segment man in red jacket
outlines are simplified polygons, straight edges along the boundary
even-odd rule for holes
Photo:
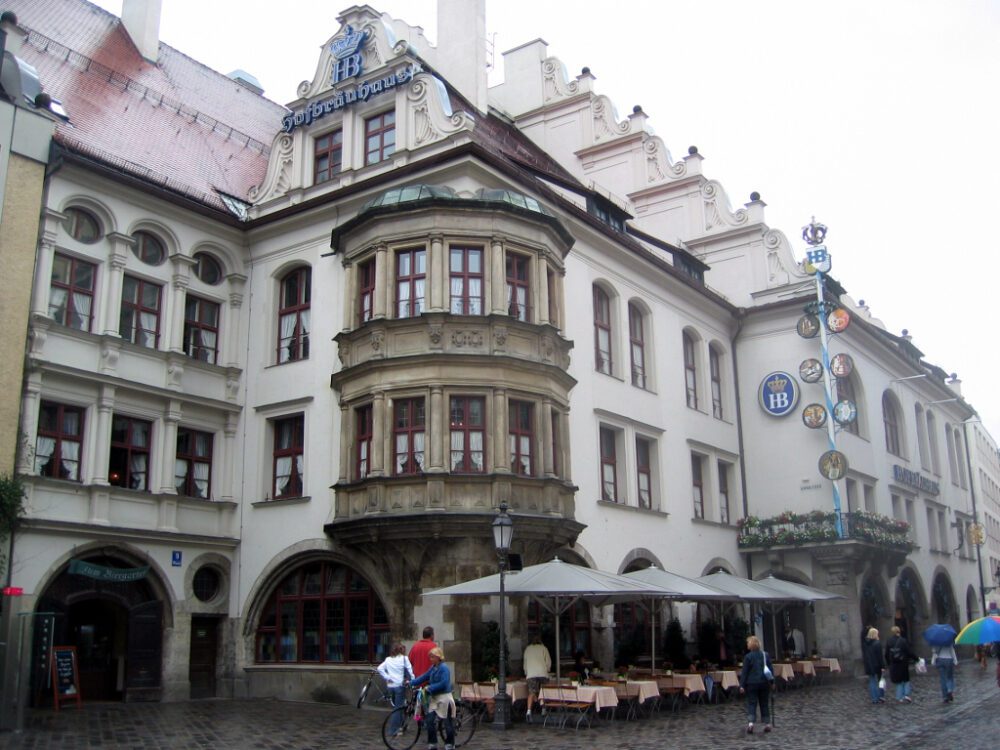
[[[414,676],[418,677],[426,673],[430,669],[431,665],[429,657],[429,652],[438,645],[433,641],[434,635],[434,629],[430,626],[423,628],[423,638],[412,646],[408,656],[411,663]]]

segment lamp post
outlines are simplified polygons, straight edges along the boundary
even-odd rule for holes
[[[508,555],[513,535],[513,522],[507,512],[508,508],[506,502],[501,502],[498,514],[492,523],[492,527],[499,568],[499,611],[500,641],[498,687],[495,698],[493,728],[500,730],[509,729],[511,722],[511,702],[506,690],[507,656],[506,649],[506,608],[505,577],[508,561]]]

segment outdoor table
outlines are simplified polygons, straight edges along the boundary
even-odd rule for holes
[[[629,680],[626,684],[631,687],[638,687],[638,699],[640,704],[650,699],[658,699],[660,695],[659,683],[655,680]]]
[[[689,697],[692,693],[705,692],[705,686],[702,674],[693,673],[675,673],[671,676],[662,677],[656,678],[660,687],[677,687],[683,689],[685,697]]]
[[[822,681],[822,677],[826,674],[838,673],[842,671],[837,658],[817,658],[813,660],[813,665],[816,672],[817,681]]]
[[[815,676],[816,673],[813,662],[809,661],[799,661],[791,663],[794,672],[802,674],[804,676]]]
[[[728,690],[734,688],[739,689],[739,681],[738,672],[731,670],[721,670],[717,671],[713,671],[709,673],[715,681],[717,686],[724,690]]]
[[[481,683],[462,683],[461,688],[460,698],[466,700],[491,700],[495,697],[497,690],[497,684],[491,683]],[[521,700],[527,700],[527,681],[519,680],[506,683],[506,691],[512,703]]]
[[[776,663],[772,663],[772,671],[775,677],[776,678],[780,678],[787,682],[794,680],[794,670],[791,663]]]

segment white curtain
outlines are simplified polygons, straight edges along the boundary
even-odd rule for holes
[[[451,279],[450,289],[451,303],[451,313],[456,314],[463,314],[463,278],[457,277]]]
[[[63,317],[66,311],[67,295],[67,290],[58,287],[54,287],[50,289],[49,312],[49,316],[63,323]]]
[[[284,497],[288,491],[291,477],[292,457],[286,456],[277,458],[275,465],[275,475],[276,497]]]
[[[460,431],[453,431],[450,437],[451,459],[451,470],[461,468],[464,456],[464,433]]]
[[[206,463],[196,462],[194,465],[194,476],[196,496],[200,498],[208,498],[209,490],[209,485],[210,465]]]
[[[38,436],[36,443],[35,458],[35,473],[41,475],[49,462],[52,456],[55,446],[55,439],[42,436]]]
[[[470,457],[472,468],[478,471],[482,471],[484,467],[483,462],[483,456],[484,434],[481,432],[474,432],[470,434],[470,449],[471,453]]]
[[[155,346],[155,341],[157,321],[157,314],[149,312],[141,312],[139,318],[139,330],[136,331],[135,343],[147,347],[151,348]]]
[[[92,296],[81,293],[74,293],[73,298],[74,316],[69,325],[80,330],[87,330],[91,312]]]
[[[130,458],[130,482],[129,487],[132,489],[146,489],[146,478],[148,457],[144,454],[132,454]]]
[[[415,282],[415,298],[413,301],[413,308],[412,315],[416,316],[421,314],[423,310],[424,299],[425,279],[417,279]]]
[[[478,315],[482,314],[482,279],[469,279],[469,314]]]
[[[415,433],[413,437],[414,441],[414,460],[417,470],[423,470],[424,466],[424,432]]]
[[[289,351],[289,343],[294,333],[297,315],[293,313],[288,315],[282,316],[280,320],[280,329],[279,362],[286,362],[290,360]]]
[[[79,458],[81,445],[77,442],[63,440],[61,446],[61,467],[64,478],[79,481]]]

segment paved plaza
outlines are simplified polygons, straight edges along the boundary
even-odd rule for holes
[[[662,712],[653,718],[634,721],[595,722],[593,728],[578,731],[517,723],[506,733],[481,726],[468,747],[483,750],[567,750],[580,748],[600,750],[650,750],[664,748],[710,748],[714,750],[743,750],[747,748],[885,750],[940,750],[947,747],[974,750],[996,747],[1000,691],[995,682],[993,665],[983,674],[974,663],[960,665],[955,703],[941,703],[934,670],[914,680],[914,704],[871,706],[864,680],[847,677],[832,678],[824,684],[779,692],[775,707],[775,732],[746,735],[742,701],[737,699],[717,705],[684,706],[678,713]],[[81,750],[85,748],[113,748],[123,750],[186,750],[205,747],[217,750],[337,750],[344,748],[382,748],[380,728],[384,713],[374,709],[357,710],[348,706],[268,700],[225,701],[212,700],[166,704],[86,704],[83,709],[29,711],[24,733],[0,733],[0,748],[15,750]]]

